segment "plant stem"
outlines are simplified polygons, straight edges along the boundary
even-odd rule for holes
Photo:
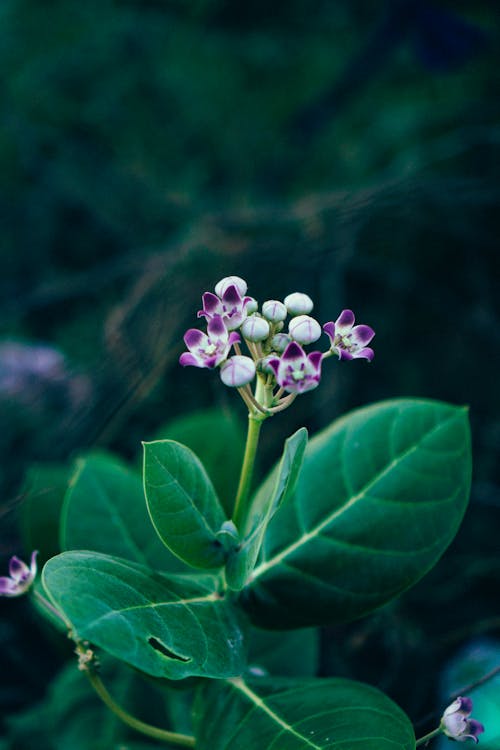
[[[417,747],[423,744],[426,744],[432,739],[441,733],[441,729],[439,726],[438,728],[434,730],[417,740],[415,746]]]
[[[263,420],[249,413],[248,422],[248,430],[244,456],[236,498],[233,515],[233,520],[237,528],[241,530],[245,521],[247,508],[247,502],[251,486],[257,448],[261,425]]]
[[[191,736],[180,734],[159,728],[141,721],[130,714],[117,704],[111,696],[97,674],[93,669],[85,669],[88,679],[96,692],[104,703],[116,716],[133,729],[143,734],[158,740],[166,742],[182,747],[195,748],[195,738]]]

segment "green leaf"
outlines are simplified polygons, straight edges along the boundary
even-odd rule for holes
[[[116,457],[104,454],[95,454],[79,460],[65,499],[61,520],[61,545],[63,549],[89,549],[125,558],[163,571],[180,572],[186,570],[185,566],[167,550],[158,538],[149,518],[141,478],[127,467]]]
[[[286,440],[283,455],[272,485],[265,483],[252,502],[251,510],[244,532],[245,538],[238,550],[230,555],[227,563],[226,572],[227,582],[231,589],[237,590],[241,589],[254,567],[259,553],[267,526],[279,506],[293,495],[301,468],[307,443],[307,432],[306,428],[301,428]]]
[[[190,565],[201,568],[216,568],[224,564],[225,554],[223,546],[216,536],[226,518],[210,480],[202,464],[190,449],[174,441],[164,440],[144,444],[144,486],[149,512],[155,528],[161,540],[174,554]]]
[[[154,439],[167,439],[174,440],[190,448],[201,461],[211,480],[227,516],[231,517],[238,482],[245,442],[245,431],[233,412],[218,408],[199,411],[177,418],[159,430]]]
[[[263,674],[268,673],[274,676],[312,677],[316,675],[319,667],[319,630],[315,628],[310,628],[285,631],[276,631],[266,630],[250,626],[247,633],[248,651],[248,670],[250,674]]]
[[[145,567],[125,560],[93,552],[79,551],[64,553],[48,561],[43,570],[43,584],[55,606],[65,614],[79,638],[88,640],[117,658],[153,676],[180,679],[190,676],[220,677],[240,674],[243,668],[243,640],[237,613],[229,602],[217,590],[215,577],[207,575],[180,576],[154,573]]]
[[[436,562],[454,537],[467,505],[471,472],[470,439],[466,409],[432,401],[402,399],[385,402],[355,411],[333,424],[309,443],[294,497],[279,508],[268,527],[261,558],[240,600],[255,623],[267,627],[286,628],[346,621],[359,617],[382,605],[420,579]]]
[[[246,681],[236,679],[222,683],[207,683],[197,697],[195,715],[197,750],[227,750],[232,747],[241,750],[354,750],[415,750],[415,740],[412,727],[406,715],[388,698],[373,687],[343,679],[316,679],[302,680],[278,678],[260,678]]]
[[[59,523],[62,504],[69,480],[70,472],[67,467],[56,464],[35,464],[28,469],[23,488],[21,492],[23,500],[21,508],[21,526],[24,548],[28,553],[32,550],[39,550],[38,563],[43,562],[59,552]]]

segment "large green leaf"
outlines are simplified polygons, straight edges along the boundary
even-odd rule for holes
[[[293,495],[302,464],[304,453],[307,443],[307,432],[306,428],[301,428],[286,440],[283,455],[277,473],[273,488],[266,483],[254,498],[249,516],[246,525],[243,530],[244,540],[237,550],[230,553],[226,567],[226,579],[229,587],[235,590],[241,589],[253,569],[259,553],[266,529],[272,517],[280,505]]]
[[[61,520],[61,545],[63,549],[89,549],[125,558],[157,569],[179,572],[187,569],[178,559],[168,551],[158,538],[149,518],[141,478],[114,456],[103,454],[94,454],[78,461],[76,470],[65,498]]]
[[[203,568],[214,568],[223,565],[225,557],[224,548],[216,536],[226,518],[211,482],[201,462],[189,448],[171,440],[144,443],[144,485],[147,502],[152,521],[161,540],[177,556],[191,566]]]
[[[86,639],[127,663],[153,676],[180,679],[190,676],[218,677],[239,675],[243,669],[243,640],[237,613],[228,600],[218,593],[215,578],[209,575],[171,576],[154,573],[146,567],[117,558],[92,552],[78,551],[64,553],[48,561],[43,570],[43,583],[55,606],[65,614],[79,638]]]
[[[355,411],[335,423],[310,442],[293,499],[280,507],[269,525],[264,542],[262,556],[242,597],[242,603],[255,623],[269,627],[284,628],[345,621],[361,616],[383,604],[414,583],[433,566],[454,537],[465,510],[469,494],[471,467],[469,427],[466,410],[438,402],[418,400],[393,400]]]
[[[341,679],[314,679],[304,680],[276,678],[261,678],[245,681],[237,679],[221,683],[208,683],[198,695],[195,717],[197,750],[229,750],[233,748],[240,750],[289,750],[415,750],[415,740],[412,727],[406,715],[386,696],[374,688],[363,684]]]
[[[319,640],[320,632],[318,628],[309,628],[285,631],[267,630],[255,627],[249,627],[247,632],[248,652],[248,673],[256,675],[270,674],[274,676],[307,677],[316,676],[319,666],[320,644]]]
[[[165,439],[174,440],[190,448],[201,461],[211,480],[227,516],[231,517],[245,444],[245,429],[232,411],[219,408],[198,411],[177,417],[158,430],[154,440]]]

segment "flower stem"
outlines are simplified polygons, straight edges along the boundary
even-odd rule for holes
[[[236,498],[233,515],[233,521],[238,529],[242,529],[246,518],[247,506],[247,502],[250,491],[261,425],[263,420],[249,413],[248,422],[248,430],[244,456]]]
[[[93,669],[85,669],[88,679],[96,692],[104,703],[116,716],[133,729],[152,738],[165,742],[182,747],[195,748],[195,738],[191,736],[180,734],[159,728],[141,721],[130,714],[117,704],[111,696],[97,674]]]
[[[421,745],[426,744],[432,739],[441,733],[441,729],[439,726],[438,728],[434,730],[417,740],[415,746],[417,747]]]

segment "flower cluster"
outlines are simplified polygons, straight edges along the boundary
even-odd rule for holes
[[[451,739],[461,742],[471,739],[477,744],[479,742],[478,735],[484,732],[484,727],[480,722],[470,717],[473,708],[473,704],[471,699],[467,697],[458,697],[444,712],[441,721],[440,727],[442,732]]]
[[[0,577],[0,595],[11,597],[19,596],[25,593],[32,585],[36,576],[37,570],[36,557],[38,552],[34,551],[31,556],[31,560],[29,566],[16,556],[11,557],[9,564],[9,577]]]
[[[307,294],[297,292],[287,295],[283,301],[267,300],[260,307],[255,299],[247,295],[247,284],[241,277],[229,276],[218,282],[213,293],[208,291],[201,296],[203,306],[197,315],[206,319],[207,332],[190,328],[183,337],[187,348],[180,358],[180,364],[212,369],[218,367],[223,384],[237,388],[248,405],[267,415],[283,408],[297,395],[316,388],[320,382],[322,362],[326,358],[335,354],[341,360],[361,358],[371,361],[375,353],[368,345],[376,334],[368,325],[356,325],[352,310],[343,310],[335,322],[331,321],[322,326],[329,340],[329,348],[325,351],[306,352],[304,348],[320,339],[322,332],[321,324],[311,316],[313,302]],[[262,399],[252,395],[249,385],[256,377],[261,384]],[[240,346],[243,340],[250,356],[242,353]]]

